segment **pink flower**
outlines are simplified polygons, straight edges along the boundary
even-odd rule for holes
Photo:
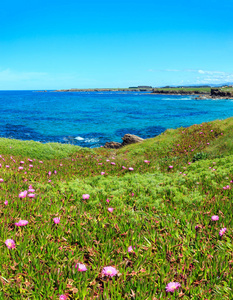
[[[33,168],[33,165],[31,164],[30,163],[29,168]]]
[[[63,164],[60,164],[60,166],[63,166]]]
[[[3,203],[6,205],[8,205],[8,201],[7,200]]]
[[[101,172],[101,175],[104,175],[105,173],[106,172]]]
[[[126,169],[126,167],[124,166],[121,167],[124,169]]]
[[[60,218],[57,217],[53,219],[54,223],[57,224],[60,222]]]
[[[78,271],[83,272],[87,271],[87,269],[85,265],[80,263],[79,263],[75,265],[75,268],[78,268]]]
[[[27,195],[29,196],[27,197],[31,198],[35,198],[35,194],[31,193]]]
[[[24,164],[24,161],[20,161],[20,164]]]
[[[23,170],[23,167],[19,167],[18,170]]]
[[[39,161],[39,163],[43,164],[43,161]]]
[[[4,181],[1,177],[0,180],[1,183],[4,182]]]
[[[67,300],[68,299],[66,295],[63,294],[59,296],[59,300]]]
[[[102,163],[98,163],[98,165],[102,165]]]
[[[108,208],[108,211],[112,213],[114,209],[115,208]]]
[[[133,251],[133,247],[131,246],[128,247],[128,252],[131,253],[136,253]],[[135,250],[135,245],[134,248]]]
[[[32,162],[34,160],[28,159],[29,162]]]
[[[7,239],[5,242],[5,243],[9,250],[10,249],[14,249],[16,247],[15,242],[13,239]]]
[[[215,215],[214,215],[211,217],[212,221],[218,221],[219,220],[219,216]]]
[[[117,275],[118,271],[116,270],[117,269],[111,266],[106,266],[108,267],[104,267],[102,271],[102,274],[106,276],[112,277]]]
[[[48,176],[51,176],[52,172],[50,170],[48,173]]]
[[[134,194],[134,193],[132,193],[131,195],[133,198]]]
[[[25,226],[29,223],[28,222],[27,220],[21,220],[17,223],[14,224],[17,226],[21,226],[19,227],[24,226]]]
[[[180,288],[178,287],[181,287],[180,283],[176,282],[171,282],[167,284],[166,288],[166,292],[172,292],[172,293],[176,290]]]
[[[83,194],[82,197],[83,200],[88,200],[90,197],[90,195],[88,194]]]
[[[222,236],[223,236],[223,235],[227,230],[227,228],[223,228],[219,231],[219,235]]]
[[[106,199],[106,202],[109,203],[111,201],[108,199]]]
[[[106,162],[109,162],[111,160],[107,159]]]
[[[129,167],[129,170],[131,171],[135,170],[131,167]]]
[[[111,162],[111,165],[115,165],[116,163],[115,162]]]
[[[27,195],[27,191],[25,189],[25,191],[20,193],[19,196],[19,198],[25,198]]]
[[[146,163],[150,163],[150,161],[146,160],[143,161]]]
[[[202,226],[200,225],[199,224],[195,226],[195,230],[196,230]]]
[[[36,191],[32,188],[30,188],[29,187],[28,192],[32,193]]]
[[[171,165],[168,167],[171,169],[174,167]]]

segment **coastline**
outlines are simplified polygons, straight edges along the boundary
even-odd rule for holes
[[[184,96],[182,95],[196,96],[196,100],[214,99],[217,100],[219,99],[224,100],[233,100],[233,91],[231,88],[230,91],[223,88],[210,88],[212,87],[204,88],[162,88],[142,87],[135,87],[131,88],[100,88],[78,89],[74,88],[70,89],[64,89],[52,91],[57,93],[62,92],[147,92],[148,95],[171,95]],[[43,91],[46,92],[48,91]]]

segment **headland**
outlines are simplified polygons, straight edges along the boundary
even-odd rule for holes
[[[151,86],[136,86],[138,87],[120,88],[101,88],[79,89],[74,88],[70,89],[66,89],[56,90],[53,92],[148,92],[148,94],[153,94],[176,95],[192,95],[197,96],[196,99],[233,99],[233,86],[223,86],[219,87],[203,86],[196,86],[172,87],[168,86],[160,88],[154,88]]]

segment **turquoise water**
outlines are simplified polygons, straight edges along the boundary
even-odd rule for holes
[[[150,95],[143,93],[103,92],[105,93],[96,92],[64,93],[49,92],[45,93],[29,91],[0,91],[0,110],[1,114],[0,125],[0,136],[25,140],[32,140],[44,142],[53,142],[70,143],[86,147],[98,147],[105,144],[105,142],[114,141],[121,142],[121,137],[127,133],[135,134],[143,138],[148,138],[153,137],[170,128],[184,127],[217,119],[224,119],[233,115],[233,100],[195,100],[195,97],[189,96],[157,95]]]

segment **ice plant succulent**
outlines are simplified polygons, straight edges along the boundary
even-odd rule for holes
[[[21,226],[25,226],[29,223],[28,222],[27,220],[20,220],[19,222],[15,223],[15,225],[21,227]]]
[[[67,300],[68,299],[66,295],[63,294],[59,296],[59,300]]]
[[[223,228],[219,231],[219,235],[222,236],[223,236],[223,235],[227,230],[227,228]]]
[[[219,216],[215,215],[214,214],[211,218],[212,221],[218,221],[219,220]]]
[[[60,219],[61,218],[57,217],[53,219],[54,223],[56,224],[60,223]]]
[[[88,194],[83,194],[82,197],[83,200],[88,200],[90,197],[90,195]]]
[[[87,269],[85,265],[80,263],[77,263],[75,266],[76,269],[77,267],[79,272],[83,272],[87,271]]]
[[[29,196],[27,197],[31,198],[35,198],[35,194],[31,193],[27,195]]]
[[[128,252],[131,253],[135,253],[133,249],[134,248],[135,250],[135,245],[134,247],[130,246],[128,248]]]
[[[19,194],[19,198],[25,198],[27,195],[27,191],[26,190],[24,191]]]
[[[111,266],[106,266],[108,267],[104,267],[102,271],[102,274],[106,276],[112,277],[117,275],[118,271],[116,270],[117,269]]]
[[[178,287],[181,287],[180,283],[176,282],[171,282],[167,284],[166,288],[166,292],[172,292],[172,293],[176,290],[180,288]]]
[[[5,243],[9,250],[10,249],[14,249],[16,247],[15,242],[13,239],[7,239],[5,242]]]

